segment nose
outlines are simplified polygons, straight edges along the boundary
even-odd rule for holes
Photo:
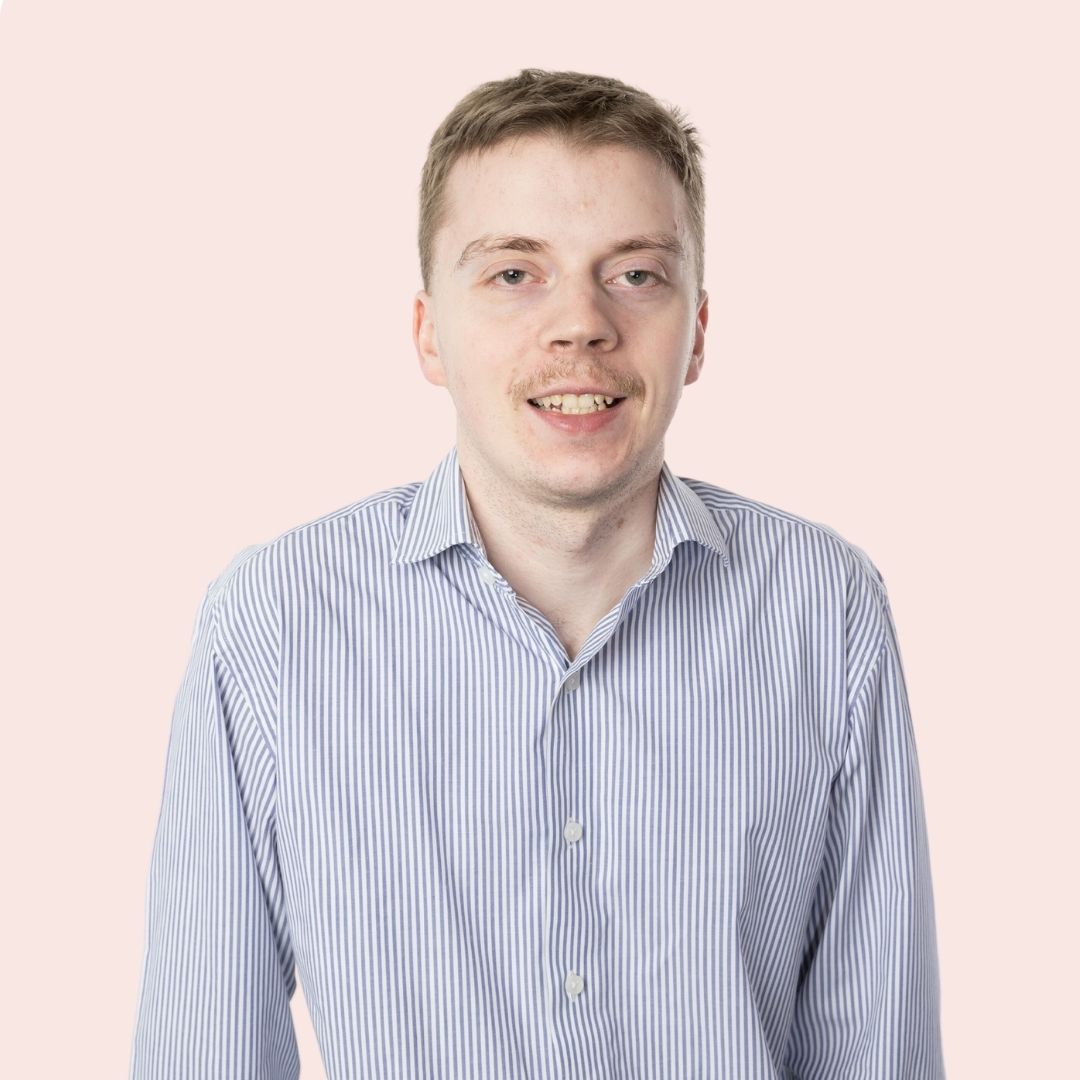
[[[543,324],[543,346],[552,351],[578,350],[594,352],[608,352],[618,344],[617,330],[605,306],[607,300],[597,284],[592,282],[573,282],[566,280],[553,290],[548,316]]]

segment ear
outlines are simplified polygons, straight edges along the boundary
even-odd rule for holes
[[[413,339],[423,374],[428,381],[438,386],[446,386],[446,377],[440,356],[435,324],[434,300],[425,290],[420,290],[414,298],[413,317]]]
[[[694,343],[684,384],[687,385],[697,380],[704,362],[705,331],[708,323],[708,294],[703,289],[697,310],[695,326]]]

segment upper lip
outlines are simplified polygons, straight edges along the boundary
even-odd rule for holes
[[[601,395],[607,397],[617,398],[622,396],[612,390],[599,387],[574,387],[567,385],[559,387],[546,389],[533,396],[530,400],[557,395],[573,394],[578,395]]]

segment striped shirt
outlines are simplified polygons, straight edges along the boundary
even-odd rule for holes
[[[943,1077],[933,894],[919,770],[896,632],[882,576],[865,553],[828,527],[702,481],[659,472],[652,566],[596,625],[572,662],[547,617],[517,594],[487,559],[453,447],[425,480],[390,488],[238,552],[204,595],[174,710],[146,892],[145,939],[131,1059],[133,1080],[283,1080],[300,1076],[290,1002],[299,976],[329,1080],[518,1079],[918,1080]]]

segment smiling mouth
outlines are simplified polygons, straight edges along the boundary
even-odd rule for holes
[[[528,399],[528,403],[533,407],[545,411],[561,413],[569,415],[581,415],[615,408],[626,398],[622,397],[614,397],[610,398],[600,395],[558,395],[562,399],[557,401],[552,398],[536,399]],[[569,402],[567,398],[575,399]]]

